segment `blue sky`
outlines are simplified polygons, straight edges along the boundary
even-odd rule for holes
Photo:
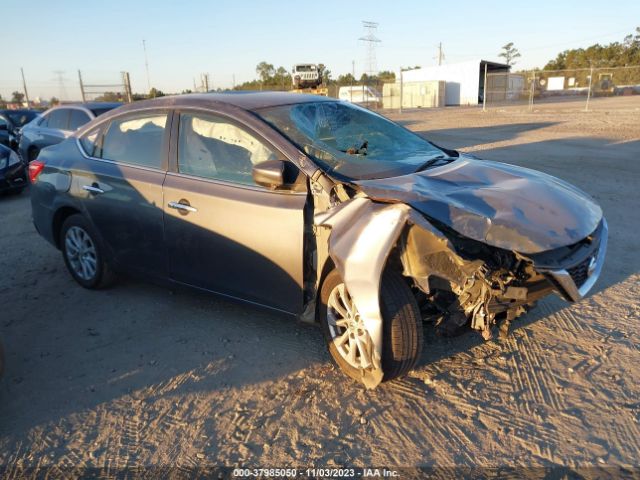
[[[0,44],[4,46],[0,64],[0,94],[6,98],[13,90],[21,89],[20,67],[24,67],[30,96],[79,98],[77,70],[81,69],[88,83],[116,83],[121,70],[129,71],[134,92],[147,91],[142,40],[146,40],[151,84],[164,91],[177,92],[193,86],[193,79],[203,72],[210,73],[212,87],[231,87],[234,76],[237,83],[255,78],[255,66],[262,60],[290,69],[292,64],[302,62],[325,63],[335,76],[351,71],[353,60],[357,77],[365,70],[365,46],[357,39],[363,35],[361,20],[378,21],[377,65],[379,70],[396,70],[401,66],[435,64],[436,46],[442,41],[446,64],[480,57],[495,61],[502,45],[512,41],[522,54],[517,67],[541,67],[563,49],[619,40],[640,25],[640,1],[537,0],[533,2],[503,1],[346,1],[303,2],[297,1],[188,1],[111,0],[107,2],[66,0],[5,0],[0,7],[3,26],[0,30]],[[60,88],[59,76],[63,78],[64,89]]]

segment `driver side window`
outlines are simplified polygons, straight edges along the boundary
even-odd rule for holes
[[[264,161],[278,159],[278,155],[268,146],[252,134],[223,118],[218,116],[195,113],[182,113],[180,117],[178,151],[178,168],[181,173],[207,178],[220,180],[247,185],[256,186],[252,176],[253,166]]]

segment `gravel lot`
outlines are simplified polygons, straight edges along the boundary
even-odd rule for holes
[[[27,467],[48,466],[63,474],[88,466],[101,468],[108,477],[124,467],[170,465],[185,469],[216,465],[258,467],[355,465],[360,466],[526,466],[613,467],[609,473],[640,466],[640,173],[640,98],[594,99],[591,112],[581,112],[582,104],[542,105],[531,113],[513,107],[484,113],[475,108],[450,108],[388,114],[441,145],[472,152],[486,158],[539,169],[567,180],[592,194],[604,209],[610,228],[609,253],[603,274],[590,297],[573,306],[552,297],[517,322],[509,339],[485,342],[474,331],[450,341],[433,336],[431,326],[425,325],[425,346],[420,364],[409,377],[368,392],[332,368],[319,328],[203,294],[175,291],[127,278],[108,291],[88,291],[75,284],[65,270],[60,253],[38,236],[31,223],[29,195],[0,197],[0,338],[6,349],[6,373],[0,384],[0,463],[9,479]]]

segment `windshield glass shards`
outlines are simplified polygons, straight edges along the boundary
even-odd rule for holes
[[[344,102],[330,102],[322,101],[280,106],[257,110],[258,115],[286,136],[325,170],[355,180],[379,178],[408,174],[445,161],[451,161],[447,154],[426,140],[401,126],[381,116],[363,108]]]

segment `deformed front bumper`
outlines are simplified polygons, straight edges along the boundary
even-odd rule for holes
[[[599,237],[599,244],[596,250],[585,259],[561,269],[551,270],[538,270],[542,273],[546,274],[553,282],[561,295],[567,300],[573,302],[577,301],[585,297],[591,289],[599,277],[603,266],[606,254],[608,235],[608,228],[606,220],[603,217],[601,231]]]

